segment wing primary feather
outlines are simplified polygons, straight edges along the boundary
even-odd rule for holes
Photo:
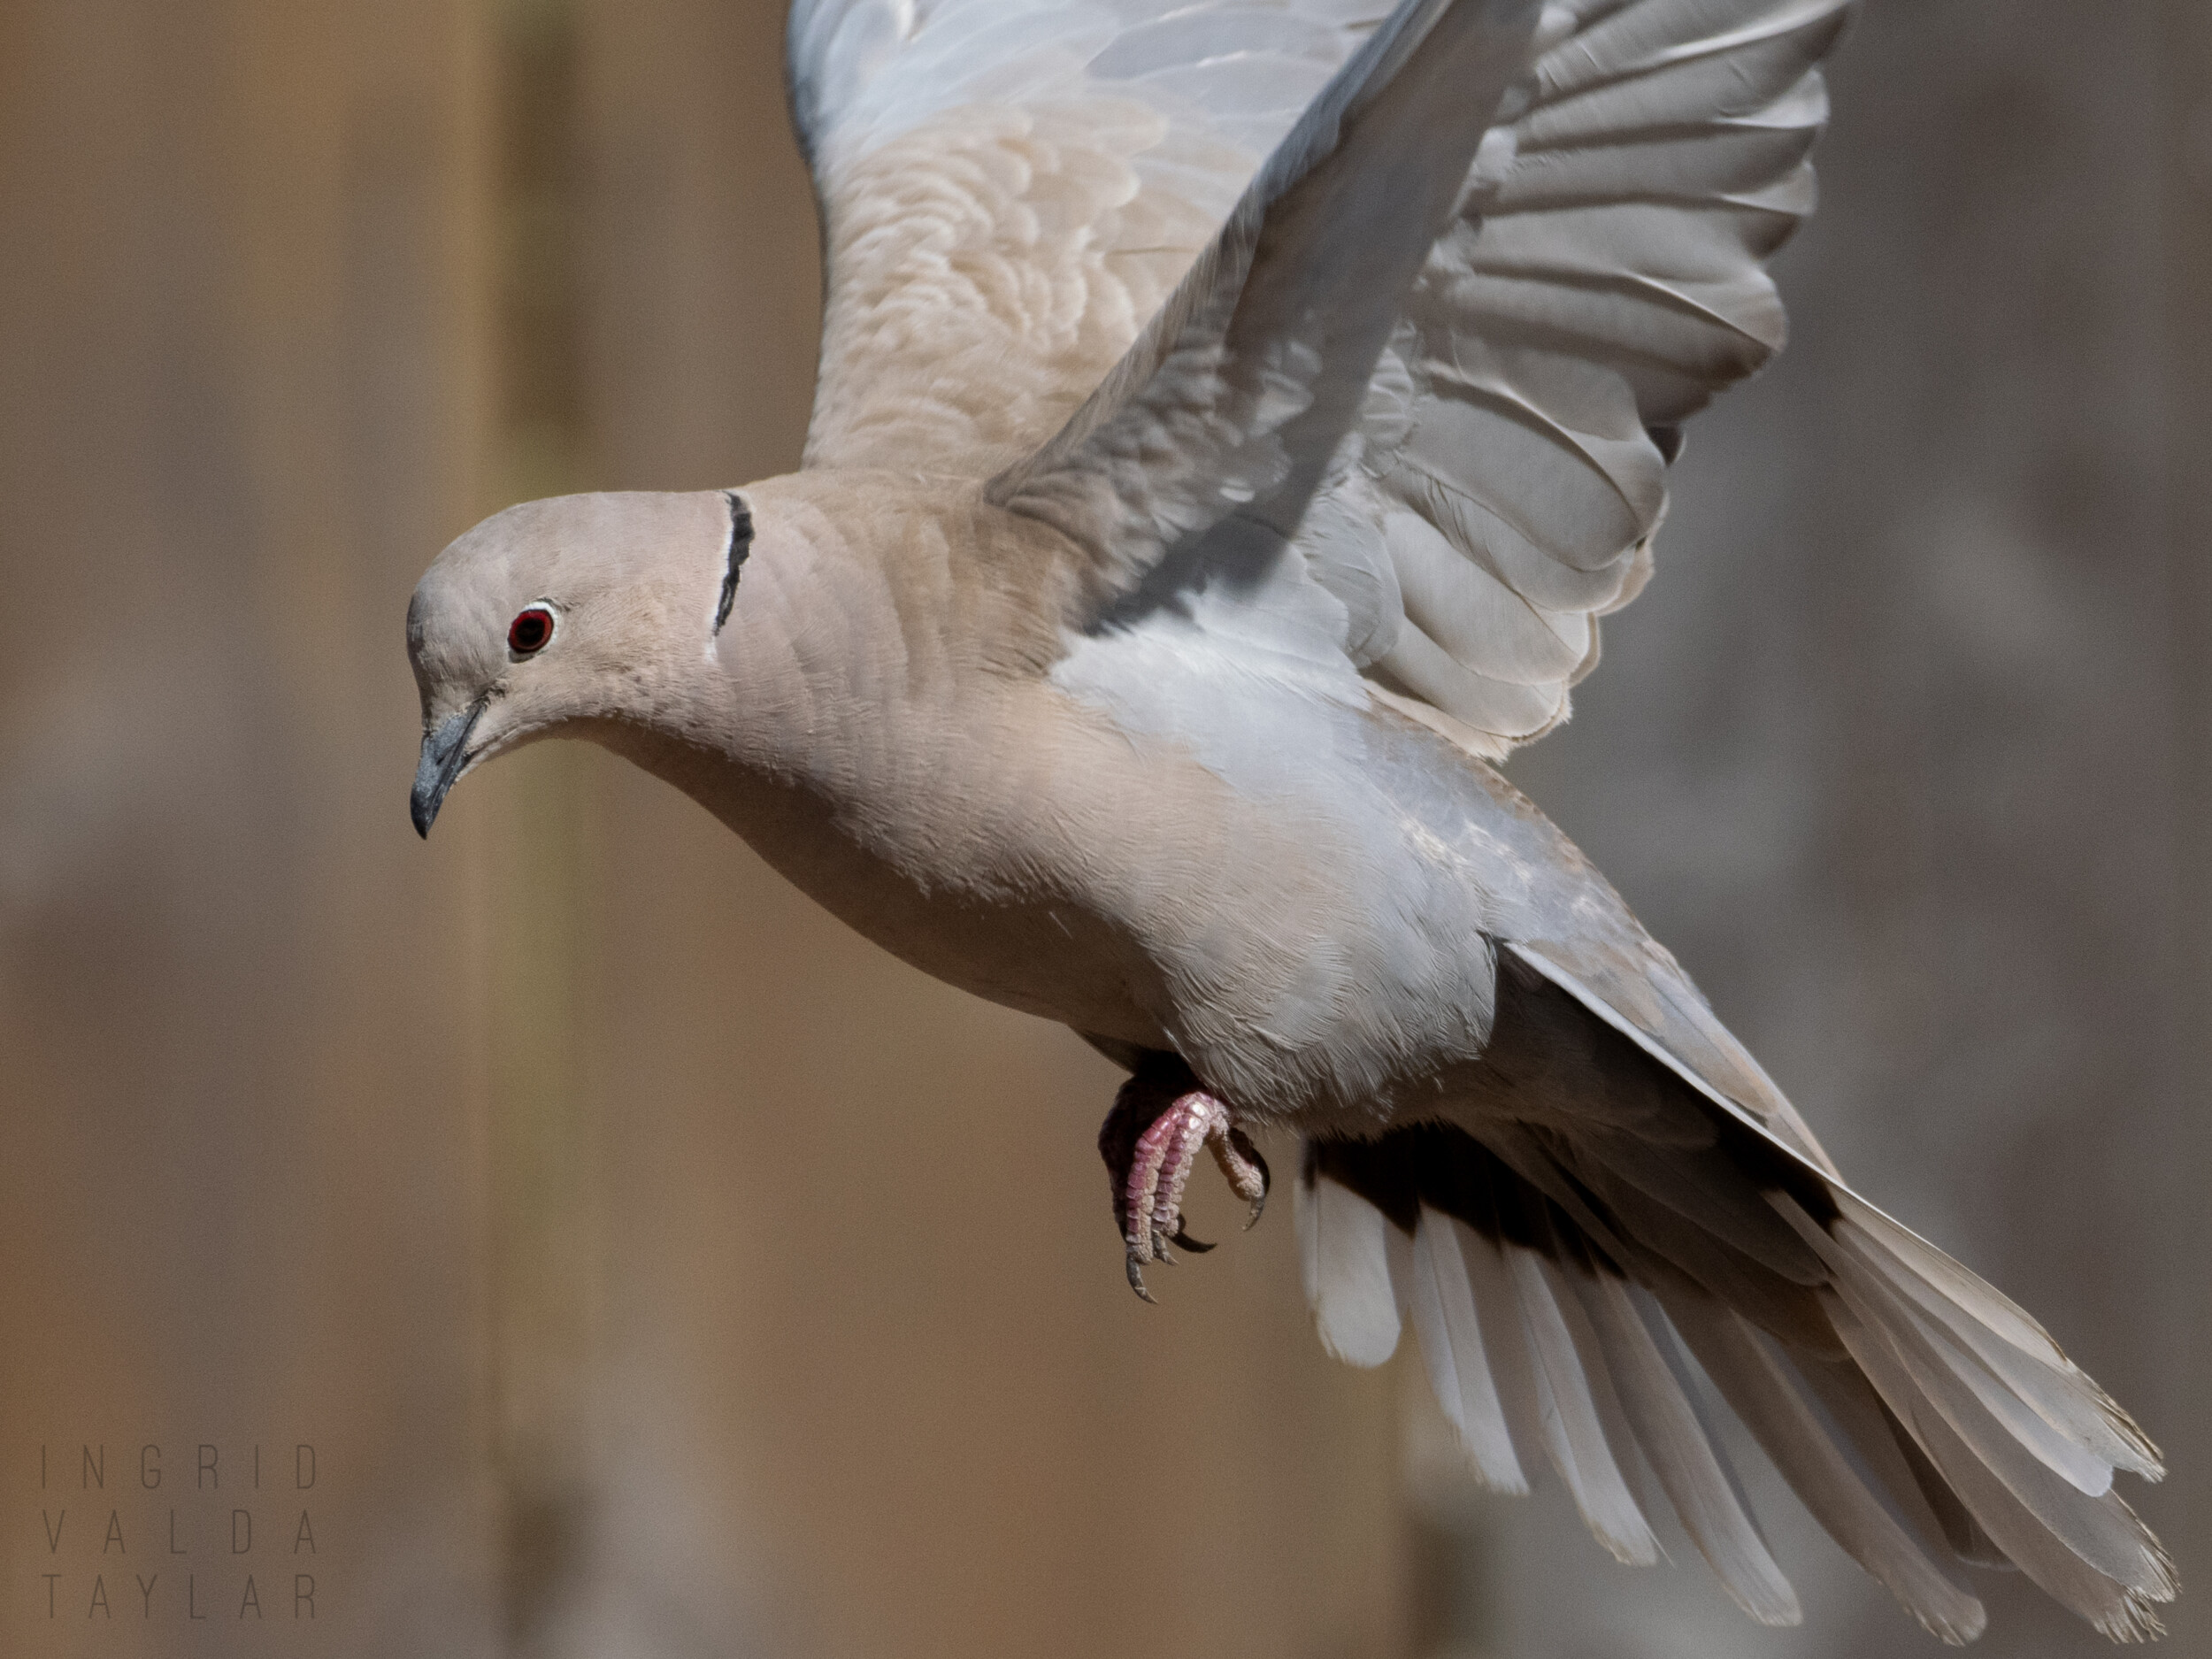
[[[2032,1509],[2010,1478],[1991,1468],[1924,1394],[1884,1338],[1861,1321],[1841,1299],[1832,1297],[1831,1317],[1860,1367],[1994,1543],[2041,1588],[2116,1640],[2147,1640],[2161,1632],[2154,1604],[2170,1600],[2177,1590],[2170,1562],[2115,1494],[2093,1500],[2075,1493],[2076,1503],[2062,1508],[2048,1503],[2049,1492],[2030,1490],[2047,1502]]]
[[[1829,1228],[1829,1235],[1878,1276],[1886,1287],[1905,1297],[1942,1338],[1965,1347],[1984,1367],[2062,1435],[2105,1463],[2155,1481],[2165,1473],[2156,1449],[2124,1410],[2047,1341],[2029,1347],[2012,1342],[1913,1269],[1885,1243],[1885,1235],[1860,1223],[1849,1211]]]
[[[791,108],[823,209],[829,303],[807,465],[886,466],[987,479],[990,500],[1057,525],[1076,545],[1067,619],[1094,629],[1235,563],[1237,536],[1208,533],[1240,517],[1295,545],[1244,602],[1294,610],[1317,585],[1347,601],[1345,670],[1459,721],[1499,755],[1557,726],[1597,655],[1596,619],[1640,588],[1684,419],[1781,348],[1786,322],[1765,264],[1814,204],[1806,154],[1828,112],[1818,66],[1853,10],[1847,0],[1405,0],[1401,4],[1132,0],[1059,6],[966,0],[795,0],[787,36]],[[1420,515],[1448,549],[1385,533],[1398,506]]]
[[[2063,1414],[2054,1408],[2047,1417],[1969,1349],[1932,1323],[1872,1268],[1851,1244],[1807,1220],[1802,1230],[1834,1268],[1833,1287],[1861,1320],[1878,1330],[1925,1395],[1993,1467],[2014,1468],[2024,1453],[2089,1497],[2100,1496],[2110,1487],[2113,1464],[2082,1446],[2048,1419]],[[2062,1389],[2070,1380],[2047,1371],[2036,1376],[2023,1365],[2019,1380],[2039,1395]],[[1802,1217],[1791,1203],[1783,1213]]]

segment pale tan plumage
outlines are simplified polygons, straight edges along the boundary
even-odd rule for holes
[[[794,104],[824,202],[832,270],[820,393],[802,473],[727,493],[573,498],[511,509],[457,541],[423,579],[409,621],[426,720],[418,826],[471,765],[544,734],[597,740],[695,795],[822,903],[888,949],[957,986],[1071,1025],[1133,1071],[1102,1134],[1133,1274],[1180,1230],[1179,1192],[1202,1145],[1248,1197],[1263,1190],[1248,1130],[1295,1136],[1306,1282],[1325,1343],[1361,1364],[1386,1358],[1410,1318],[1438,1396],[1479,1475],[1514,1490],[1548,1463],[1617,1555],[1655,1558],[1638,1463],[1747,1612],[1790,1624],[1798,1603],[1741,1500],[1685,1345],[1826,1528],[1933,1632],[1964,1641],[1983,1627],[1960,1566],[2006,1558],[2116,1638],[2150,1633],[2171,1568],[2111,1489],[2112,1471],[2161,1472],[2149,1443],[2023,1312],[1853,1194],[1800,1118],[1586,860],[1483,762],[1555,723],[1596,653],[1595,620],[1643,582],[1678,421],[1779,345],[1780,314],[1761,263],[1811,201],[1804,154],[1825,111],[1815,64],[1841,29],[1844,0],[1409,0],[1388,15],[1340,0],[1256,5],[804,0],[792,19]]]

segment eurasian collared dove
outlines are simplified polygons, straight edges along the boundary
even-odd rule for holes
[[[2158,1477],[2155,1448],[2024,1311],[1854,1193],[1791,1106],[1588,862],[1487,764],[1557,722],[1597,653],[1596,620],[1641,587],[1682,419],[1778,348],[1783,320],[1763,264],[1812,203],[1806,154],[1826,111],[1816,65],[1846,24],[1839,0],[799,0],[789,27],[792,100],[824,208],[831,272],[820,386],[802,472],[732,492],[581,496],[511,508],[457,541],[422,579],[408,623],[426,728],[412,813],[425,833],[458,776],[540,736],[589,737],[695,795],[829,910],[908,961],[979,995],[1065,1023],[1131,1071],[1102,1134],[1132,1283],[1181,1235],[1181,1194],[1202,1148],[1257,1211],[1267,1174],[1248,1132],[1294,1137],[1304,1277],[1323,1343],[1355,1364],[1379,1363],[1409,1315],[1438,1399],[1481,1479],[1517,1492],[1546,1461],[1617,1556],[1655,1559],[1646,1503],[1669,1502],[1736,1601],[1764,1623],[1800,1617],[1709,1425],[1709,1379],[1826,1529],[1933,1632],[1963,1642],[1985,1622],[1956,1569],[2008,1561],[2114,1638],[2147,1635],[2176,1586],[2166,1555],[2112,1488],[2115,1469]]]

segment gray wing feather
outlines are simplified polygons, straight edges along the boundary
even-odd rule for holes
[[[1380,57],[1348,65],[1278,150],[1215,242],[1114,373],[1045,449],[993,480],[995,499],[1058,526],[1089,556],[1091,622],[1143,588],[1173,592],[1233,573],[1256,605],[1311,580],[1341,605],[1340,646],[1363,672],[1454,718],[1479,752],[1496,756],[1563,718],[1570,688],[1597,660],[1596,618],[1633,598],[1646,577],[1680,421],[1779,349],[1785,319],[1763,264],[1813,204],[1807,152],[1827,112],[1816,63],[1842,32],[1849,0],[1587,0],[1545,7],[1518,59],[1509,57],[1520,13],[1500,4],[1490,38],[1424,42],[1414,57],[1465,55],[1453,101],[1380,83]],[[1398,147],[1338,117],[1363,97],[1429,111]],[[1449,210],[1435,218],[1438,167],[1455,170]],[[1254,577],[1255,528],[1279,554]],[[1409,239],[1426,250],[1396,284]],[[1420,19],[1409,5],[1390,27],[1415,35]],[[1360,189],[1324,188],[1355,174]]]
[[[1287,539],[1317,490],[1320,472],[1356,415],[1407,289],[1449,216],[1475,153],[1510,81],[1520,73],[1538,11],[1536,0],[1406,0],[1332,80],[1256,177],[1219,234],[1110,377],[1039,453],[994,478],[987,494],[999,504],[1055,526],[1088,555],[1099,610],[1127,593],[1167,557],[1241,511]]]
[[[1721,1302],[1689,1283],[1661,1277],[1656,1289],[1668,1315],[1729,1404],[1817,1521],[1844,1549],[1937,1635],[1956,1645],[1980,1635],[1987,1620],[1981,1604],[1938,1565],[1939,1554],[1947,1554],[1941,1528],[1888,1432],[1878,1403],[1854,1371],[1849,1378],[1863,1398],[1857,1416],[1877,1463],[1863,1454],[1850,1430],[1841,1426],[1794,1364]]]

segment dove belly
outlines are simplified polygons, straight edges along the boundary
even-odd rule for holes
[[[696,744],[663,742],[631,726],[592,734],[702,803],[787,879],[848,925],[911,965],[986,999],[1137,1048],[1174,1050],[1248,1112],[1284,1122],[1389,1115],[1393,1102],[1479,1052],[1487,1033],[1495,970],[1484,929],[1487,896],[1467,856],[1368,772],[1394,744],[1430,739],[1418,726],[1394,734],[1348,708],[1325,711],[1347,729],[1317,732],[1292,772],[1240,779],[1187,733],[1144,731],[1047,682],[1035,680],[929,714],[879,706],[864,764],[815,729],[813,752],[847,755],[837,767],[765,769]],[[1418,757],[1408,757],[1399,782],[1422,784]],[[1447,767],[1472,764],[1437,741]]]
[[[921,741],[887,741],[875,749],[892,772],[770,767],[634,726],[603,726],[588,735],[694,798],[748,843],[775,871],[847,926],[913,967],[986,1000],[1143,1048],[1172,1047],[1158,1017],[1166,1002],[1152,964],[1117,920],[1103,915],[1089,884],[1027,831],[1050,822],[1056,805],[1041,800],[1033,781],[1002,778],[960,750],[997,746],[959,743],[953,753]]]

